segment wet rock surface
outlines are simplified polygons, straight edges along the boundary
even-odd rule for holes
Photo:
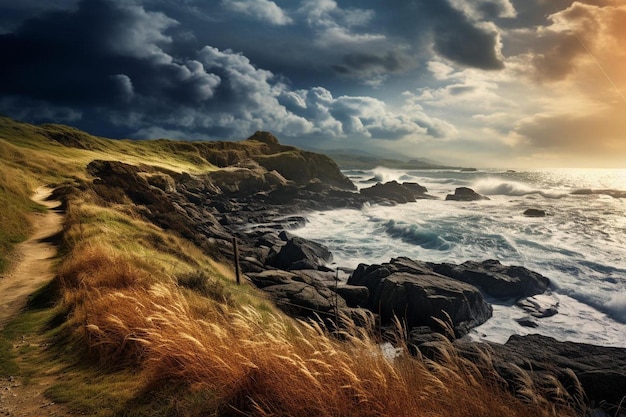
[[[548,214],[544,211],[546,210],[532,208],[525,210],[523,213],[524,216],[531,217],[544,217]]]
[[[382,265],[360,265],[349,278],[348,284],[367,287],[369,292],[367,307],[380,316],[382,323],[390,323],[395,316],[405,323],[408,329],[425,326],[435,329],[442,327],[436,319],[446,322],[450,320],[457,337],[467,333],[469,329],[485,322],[492,315],[492,308],[483,298],[478,288],[433,272],[422,263],[413,261],[407,258],[398,258]]]
[[[501,264],[498,260],[486,260],[482,262],[470,261],[459,264],[444,263],[440,264],[430,263],[425,264],[435,272],[477,286],[486,294],[497,299],[517,299],[544,293],[550,285],[550,280],[544,276],[520,266],[509,266]]]
[[[465,187],[459,187],[455,189],[454,194],[449,194],[445,197],[447,201],[472,201],[487,200],[491,200],[487,197],[477,193],[473,190],[469,188]]]

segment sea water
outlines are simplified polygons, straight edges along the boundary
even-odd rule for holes
[[[494,307],[493,318],[471,332],[470,337],[503,343],[513,334],[538,333],[564,340],[610,346],[626,347],[626,198],[616,197],[615,190],[626,190],[626,170],[555,170],[511,171],[484,170],[473,172],[454,170],[430,170],[406,171],[378,168],[371,170],[343,172],[360,188],[368,187],[379,181],[417,182],[428,189],[428,194],[436,198],[392,206],[368,205],[359,210],[337,210],[307,213],[308,224],[292,233],[327,245],[333,254],[333,266],[354,268],[360,263],[371,264],[387,262],[392,258],[402,256],[424,261],[460,263],[470,260],[496,259],[507,265],[520,265],[545,275],[551,280],[551,290],[546,294],[534,297],[531,301],[543,306],[556,306],[558,315],[533,320],[537,328],[524,327],[517,321],[528,317],[528,313],[513,303],[490,300]],[[491,199],[473,202],[444,201],[446,196],[463,185]],[[541,209],[547,213],[547,217],[527,217],[522,214],[529,208]],[[584,194],[572,193],[585,188]]]

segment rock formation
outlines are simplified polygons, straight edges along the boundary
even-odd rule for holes
[[[395,316],[406,324],[407,328],[425,326],[442,331],[440,324],[434,318],[447,322],[449,318],[457,336],[465,335],[470,328],[485,322],[492,314],[491,306],[485,302],[479,290],[473,286],[436,273],[407,258],[398,258],[382,265],[359,265],[347,281],[349,285],[367,287],[369,294],[367,308],[380,315],[382,323],[390,323]]]
[[[445,197],[447,201],[470,201],[489,200],[489,198],[481,195],[477,193],[473,190],[469,188],[465,187],[459,187],[455,189],[454,194],[449,194]]]

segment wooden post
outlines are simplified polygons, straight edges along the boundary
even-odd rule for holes
[[[339,328],[338,309],[338,291],[337,293],[338,287],[339,278],[338,273],[338,268],[337,266],[335,277],[335,283],[334,306],[335,324],[335,328],[337,332]]]
[[[237,285],[240,285],[240,276],[239,255],[239,250],[237,241],[236,237],[233,237],[232,240],[233,247],[234,265],[235,265],[236,281]]]

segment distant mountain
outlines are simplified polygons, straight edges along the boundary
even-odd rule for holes
[[[451,167],[426,158],[415,158],[408,161],[404,161],[397,159],[380,157],[361,151],[356,152],[341,150],[331,150],[323,152],[329,156],[343,169],[371,169],[380,166],[396,169],[462,169],[459,167]]]

